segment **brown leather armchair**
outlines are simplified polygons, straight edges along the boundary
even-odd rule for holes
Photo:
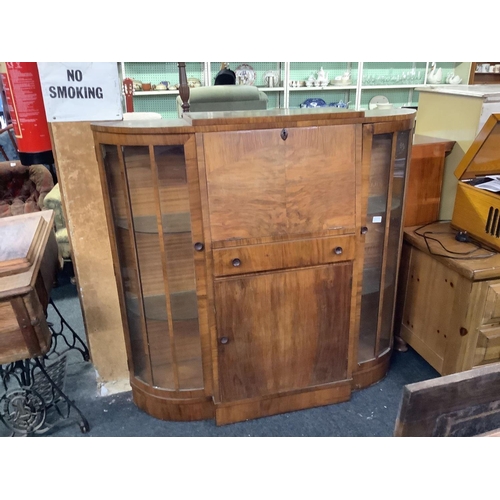
[[[5,161],[0,163],[0,217],[23,214],[43,210],[43,201],[46,195],[50,192],[54,185],[51,173],[44,165],[32,165],[28,167],[21,164],[21,161]]]

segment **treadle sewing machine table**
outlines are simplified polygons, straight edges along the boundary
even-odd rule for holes
[[[87,361],[89,353],[82,341],[64,320],[50,299],[50,294],[59,264],[58,248],[53,230],[54,214],[51,210],[0,219],[0,420],[15,434],[31,434],[44,432],[52,426],[49,416],[51,409],[62,418],[68,418],[70,409],[74,408],[81,417],[80,426],[84,433],[88,430],[88,422],[63,392],[66,358],[64,353],[57,353],[57,339],[62,336],[63,324],[73,332],[73,343],[64,342],[70,348],[76,348]],[[57,333],[51,324],[47,322],[46,314],[50,302],[61,320],[61,329]]]

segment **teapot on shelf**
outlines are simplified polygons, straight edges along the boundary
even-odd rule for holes
[[[267,87],[271,88],[275,87],[279,85],[279,77],[278,72],[274,71],[269,71],[264,74],[264,80]]]
[[[325,72],[322,66],[318,72],[317,71],[316,85],[319,86],[327,86],[329,82],[328,76],[328,72]]]

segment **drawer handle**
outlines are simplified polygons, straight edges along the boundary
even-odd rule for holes
[[[232,260],[232,263],[233,267],[239,267],[241,264],[241,260],[237,258],[236,258]]]
[[[343,251],[342,247],[337,247],[334,249],[334,253],[338,255],[340,255],[344,252]]]
[[[204,248],[204,247],[203,243],[199,242],[196,242],[194,245],[194,249],[199,252],[203,250]]]
[[[368,227],[364,226],[362,227],[361,228],[361,234],[366,234],[368,231]]]
[[[220,343],[225,345],[226,344],[227,344],[229,339],[227,337],[224,337],[220,338]]]

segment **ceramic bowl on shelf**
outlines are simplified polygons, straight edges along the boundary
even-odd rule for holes
[[[199,79],[195,78],[188,78],[187,81],[189,87],[192,88],[196,88],[201,86],[201,83]]]
[[[332,86],[333,85],[338,86],[348,86],[352,84],[352,80],[348,79],[348,80],[341,78],[343,77],[338,77],[331,81]]]
[[[163,90],[167,90],[169,88],[164,84],[161,83],[157,85],[156,86],[155,90],[159,91]]]
[[[388,102],[380,102],[376,104],[376,109],[387,110],[387,109],[391,109],[393,108],[393,104]]]
[[[302,108],[306,108],[323,107],[327,106],[326,102],[323,99],[319,98],[308,98],[310,99],[306,99],[300,106]]]

